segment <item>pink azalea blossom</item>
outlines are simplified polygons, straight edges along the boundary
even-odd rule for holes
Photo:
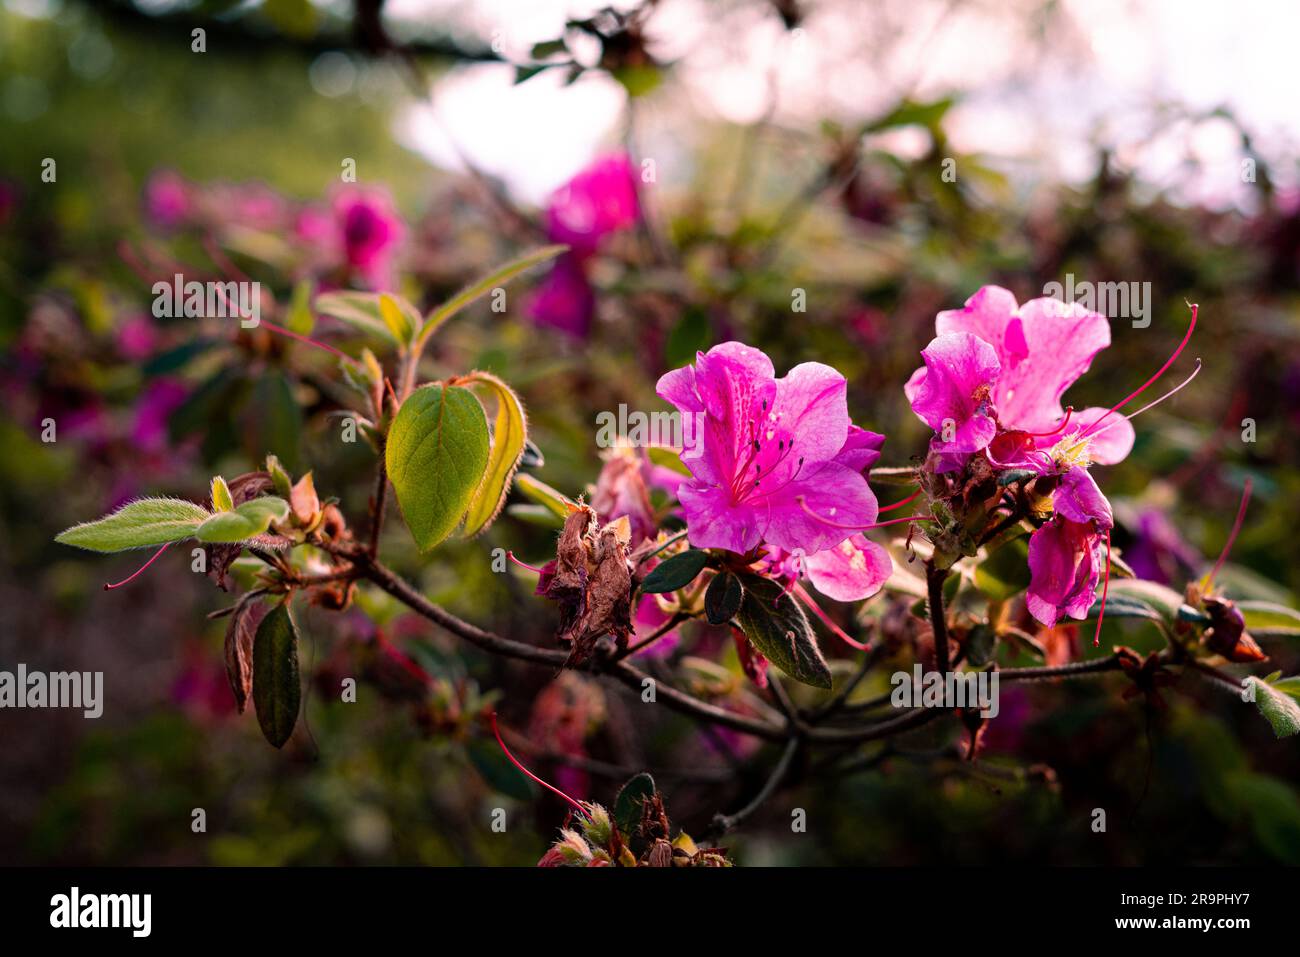
[[[840,544],[857,528],[868,526],[876,521],[878,503],[862,472],[878,455],[883,436],[853,426],[848,417],[845,378],[821,363],[803,363],[778,380],[770,359],[763,352],[738,342],[727,342],[697,356],[696,363],[665,374],[657,383],[657,395],[674,405],[681,414],[700,417],[700,446],[682,456],[693,478],[682,483],[678,491],[693,546],[747,553],[764,543],[812,554]]]
[[[183,177],[171,170],[160,170],[152,175],[145,186],[144,201],[146,215],[154,224],[165,229],[170,229],[181,225],[190,218],[194,210],[194,204],[191,187]]]
[[[392,259],[405,235],[405,227],[386,191],[375,188],[352,187],[335,193],[332,206],[346,264],[374,289],[392,288]]]
[[[787,583],[790,588],[801,578],[805,578],[820,593],[836,601],[849,602],[865,599],[877,593],[892,573],[893,563],[886,549],[857,532],[835,546],[809,555],[794,553],[770,546],[763,557],[767,563],[766,574]]]
[[[1094,356],[1110,344],[1109,322],[1101,314],[1051,298],[1037,298],[1017,307],[1014,295],[999,286],[986,286],[977,291],[962,309],[940,312],[936,321],[937,338],[921,353],[927,365],[913,374],[904,389],[918,417],[940,433],[933,448],[940,453],[969,453],[986,449],[1000,437],[989,457],[995,465],[1051,470],[1050,462],[1067,457],[1075,464],[1114,464],[1126,457],[1134,442],[1134,430],[1126,418],[1116,417],[1094,432],[1093,427],[1108,411],[1102,407],[1073,412],[1068,422],[1060,400],[1066,390],[1088,369]]]
[[[1027,595],[1027,608],[1038,621],[1050,627],[1065,615],[1082,621],[1094,603],[1094,595],[1105,559],[1100,536],[1092,522],[1080,523],[1058,516],[1034,532],[1030,539],[1028,559],[1032,575]]]
[[[593,254],[602,240],[609,234],[632,225],[638,220],[640,213],[632,165],[626,153],[599,157],[551,195],[545,216],[547,233],[554,242],[567,244],[579,257]]]
[[[587,279],[582,262],[573,254],[564,254],[557,259],[547,275],[528,300],[526,310],[537,324],[557,329],[577,338],[584,338],[589,334],[595,309],[594,293]]]

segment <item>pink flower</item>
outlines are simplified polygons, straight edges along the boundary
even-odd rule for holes
[[[638,602],[633,614],[633,623],[635,630],[635,640],[645,640],[671,619],[672,614],[662,608],[656,595],[643,595]],[[634,656],[662,657],[672,651],[678,643],[680,629],[675,627],[641,650],[636,652]]]
[[[404,236],[405,228],[386,190],[354,188],[338,191],[333,200],[333,212],[341,240],[343,255],[348,266],[374,288],[392,288],[391,260]]]
[[[608,523],[627,516],[631,529],[630,548],[634,549],[642,542],[655,536],[658,528],[643,472],[643,462],[633,449],[625,447],[612,450],[605,458],[605,463],[598,478],[590,503],[602,523]]]
[[[1027,596],[1027,607],[1031,614],[1044,625],[1053,626],[1063,615],[1083,620],[1094,603],[1094,595],[1104,561],[1100,536],[1092,522],[1081,523],[1059,516],[1036,530],[1030,538],[1028,559],[1031,571],[1031,581]]]
[[[803,576],[820,593],[836,601],[849,602],[865,599],[877,593],[892,573],[893,565],[887,550],[857,533],[834,546],[809,555],[788,552],[771,546],[764,556],[768,564],[765,574],[786,582],[790,588]]]
[[[558,329],[577,338],[585,338],[589,333],[595,309],[594,293],[586,277],[584,268],[580,260],[572,254],[564,254],[557,259],[545,278],[529,299],[526,310],[536,323]]]
[[[941,434],[933,450],[946,453],[968,453],[988,448],[998,434],[1006,436],[990,455],[990,460],[1005,467],[1034,467],[1067,452],[1076,463],[1114,464],[1126,457],[1135,439],[1131,424],[1123,417],[1112,418],[1104,428],[1089,432],[1108,410],[1092,407],[1072,414],[1067,429],[1060,397],[1089,367],[1094,356],[1110,344],[1110,327],[1104,315],[1052,298],[1038,298],[1018,307],[1012,293],[998,286],[985,286],[975,293],[962,309],[939,312],[936,322],[937,338],[921,353],[927,364],[912,375],[904,389],[916,415]]]
[[[568,244],[576,255],[585,256],[594,253],[599,244],[608,234],[632,225],[638,220],[640,213],[632,166],[627,154],[614,154],[598,158],[555,192],[550,199],[545,218],[547,232],[552,241]]]
[[[194,207],[189,184],[179,174],[169,170],[162,170],[152,174],[145,187],[144,201],[146,215],[155,224],[166,229],[175,228],[189,219]]]
[[[727,342],[697,356],[696,364],[666,373],[657,383],[657,394],[700,425],[684,434],[697,434],[697,441],[681,457],[693,476],[677,492],[686,517],[692,546],[748,553],[762,543],[813,554],[848,539],[853,529],[875,523],[878,503],[861,471],[876,459],[883,437],[852,426],[847,412],[845,379],[832,368],[818,363],[802,363],[777,380],[771,360],[763,352],[738,342]]]

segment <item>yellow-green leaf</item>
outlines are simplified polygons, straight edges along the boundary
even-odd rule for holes
[[[496,404],[496,415],[492,433],[490,454],[486,471],[470,505],[465,521],[464,533],[467,537],[477,535],[488,527],[499,514],[508,494],[511,483],[523,455],[527,434],[527,417],[521,401],[513,390],[496,376],[483,372],[475,372],[467,379],[473,384],[490,393]]]

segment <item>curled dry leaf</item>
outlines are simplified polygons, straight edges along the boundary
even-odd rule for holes
[[[267,606],[256,595],[245,595],[240,600],[228,621],[225,639],[224,654],[227,676],[240,714],[244,713],[251,692],[253,672],[253,645],[257,630],[267,610]]]
[[[617,521],[600,527],[595,511],[582,504],[569,515],[560,534],[556,558],[543,569],[536,592],[560,603],[561,617],[558,639],[571,645],[570,664],[579,664],[590,656],[597,639],[606,634],[613,636],[619,648],[624,648],[633,629],[631,616],[632,566],[627,553],[629,530],[627,521]]]

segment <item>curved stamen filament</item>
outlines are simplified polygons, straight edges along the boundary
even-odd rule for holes
[[[1201,358],[1197,358],[1194,370],[1188,377],[1175,387],[1135,412],[1125,416],[1126,420],[1131,420],[1162,403],[1176,394],[1188,385],[1200,373],[1202,366]],[[1113,422],[1093,435],[1098,434],[1112,428],[1117,423]]]
[[[901,501],[885,506],[878,508],[878,512],[882,513],[896,509],[906,505],[914,500],[923,493],[923,489],[918,488],[916,492]]]
[[[294,332],[286,328],[277,325],[267,320],[261,320],[260,324],[277,333],[324,350],[342,359],[352,361],[348,355],[322,342]]]
[[[1084,437],[1094,434],[1101,422],[1105,420],[1111,413],[1116,412],[1139,395],[1163,375],[1166,370],[1175,362],[1187,344],[1196,326],[1199,305],[1188,303],[1192,315],[1190,324],[1181,342],[1159,370],[1136,390],[1101,416],[1083,433]]]
[[[1111,562],[1111,530],[1106,529],[1106,562],[1101,607],[1099,611],[1097,626],[1094,636],[1094,647],[1099,646],[1100,635],[1107,597]]]
[[[538,574],[543,574],[543,569],[523,561],[515,556],[512,551],[507,550],[506,555],[509,560],[515,564]]]
[[[1241,500],[1235,520],[1224,547],[1206,580],[1206,590],[1211,586],[1215,577],[1225,562],[1241,529],[1253,486],[1252,480],[1248,477],[1245,481]]]
[[[822,622],[830,631],[847,644],[860,651],[870,651],[872,646],[857,641],[845,633],[819,606],[804,587],[796,583],[792,591]]]
[[[504,743],[498,725],[496,712],[492,712],[491,718],[492,727],[498,743],[508,760],[527,777],[560,797],[577,810],[580,815],[589,820],[590,816],[585,806],[562,791],[543,780],[528,770],[517,760]]]
[[[1039,433],[1027,432],[1025,434],[1035,438],[1046,437],[1058,434],[1066,428],[1074,412],[1074,408],[1071,406],[1066,408],[1064,417],[1061,423],[1056,427],[1049,431]]]
[[[128,584],[149,568],[163,553],[173,543],[169,542],[162,545],[148,561],[143,564],[140,568],[124,580],[113,584],[107,583],[103,585],[104,590],[112,590]]]
[[[904,517],[866,525],[854,525],[839,523],[817,514],[808,507],[804,496],[799,496],[797,500],[802,510],[810,516],[828,526],[853,531],[862,531],[904,523],[922,521],[935,521],[934,517],[930,515]]]

